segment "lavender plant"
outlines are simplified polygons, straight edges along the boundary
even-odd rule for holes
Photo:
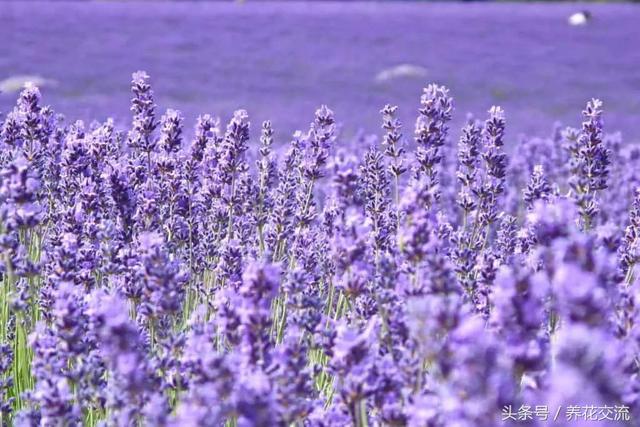
[[[610,191],[609,176],[629,177],[640,161],[637,150],[624,151],[617,137],[604,134],[601,102],[588,102],[581,130],[525,140],[509,161],[505,152],[507,120],[501,107],[492,107],[484,124],[470,117],[456,144],[448,131],[454,107],[447,88],[430,84],[422,94],[413,145],[403,139],[395,106],[382,108],[382,138],[360,137],[361,150],[348,150],[333,111],[320,106],[307,132],[296,132],[281,154],[271,121],[262,124],[258,143],[253,143],[248,112],[237,110],[223,131],[217,117],[201,115],[189,142],[181,113],[170,109],[158,120],[149,75],[140,71],[132,76],[132,128],[118,130],[113,122],[68,125],[42,104],[39,90],[27,87],[3,122],[0,141],[0,425],[51,426],[197,426],[487,426],[523,422],[538,426],[532,407],[553,411],[576,406],[610,408],[605,425],[632,424],[639,413],[638,245],[640,201],[638,190]],[[567,412],[559,425],[572,421]],[[557,149],[563,139],[568,152]]]

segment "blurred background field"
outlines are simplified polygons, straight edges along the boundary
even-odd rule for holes
[[[398,103],[404,123],[410,128],[418,107],[421,88],[429,81],[447,85],[456,101],[455,128],[463,122],[468,111],[483,117],[492,104],[502,105],[507,112],[509,136],[512,140],[522,133],[547,135],[557,119],[568,125],[578,125],[582,106],[592,97],[604,99],[606,130],[620,130],[627,141],[640,140],[640,48],[640,6],[629,3],[598,4],[554,3],[449,3],[427,4],[423,2],[349,3],[247,2],[243,4],[211,2],[0,2],[0,111],[7,112],[14,103],[21,80],[27,78],[40,83],[45,101],[72,118],[103,120],[110,115],[123,124],[129,124],[129,82],[132,71],[143,69],[150,73],[160,108],[173,107],[184,111],[190,128],[199,113],[211,113],[227,119],[236,108],[247,108],[255,128],[260,121],[271,118],[281,140],[294,130],[306,128],[318,104],[330,105],[349,136],[360,130],[377,133],[380,121],[379,110],[385,103]],[[587,8],[594,18],[586,26],[569,26],[567,16]]]

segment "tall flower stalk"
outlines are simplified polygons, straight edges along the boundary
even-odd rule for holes
[[[392,177],[394,182],[393,189],[393,199],[395,206],[396,228],[399,228],[401,218],[400,209],[401,176],[408,170],[404,164],[405,149],[402,145],[402,123],[396,118],[397,106],[386,105],[381,111],[383,118],[383,123],[382,128],[386,131],[382,143],[384,149],[384,153],[389,159],[390,163],[388,167],[389,172]]]
[[[571,154],[571,177],[569,183],[574,193],[574,197],[580,210],[583,229],[588,230],[595,226],[596,217],[600,209],[597,197],[597,192],[607,188],[608,183],[610,150],[604,145],[603,134],[602,108],[603,102],[597,99],[591,99],[582,113],[583,119],[581,130],[577,134],[570,130],[565,133],[568,143],[568,148]]]

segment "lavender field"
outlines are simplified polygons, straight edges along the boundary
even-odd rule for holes
[[[277,3],[159,2],[150,7],[147,2],[55,2],[2,2],[0,9],[0,81],[15,76],[38,76],[48,83],[40,88],[57,110],[74,118],[103,120],[110,116],[123,125],[128,123],[128,93],[123,84],[134,70],[143,69],[153,75],[160,107],[180,109],[187,119],[189,132],[198,114],[209,113],[228,119],[236,108],[246,108],[257,121],[272,120],[277,135],[285,139],[308,120],[319,103],[330,105],[350,136],[362,129],[373,133],[378,127],[378,109],[387,102],[400,106],[399,116],[405,123],[414,119],[416,96],[426,81],[447,85],[456,95],[455,129],[462,127],[467,112],[478,113],[497,103],[509,111],[509,140],[521,134],[548,134],[556,121],[571,124],[586,99],[596,96],[607,102],[607,125],[631,139],[640,139],[636,118],[640,115],[640,50],[631,48],[640,44],[640,7],[628,4],[588,5],[594,16],[591,26],[570,27],[566,17],[584,7],[579,4],[515,4],[323,3]],[[8,111],[18,93],[2,89],[0,82],[0,111]],[[415,67],[394,74],[403,64]]]
[[[638,426],[640,417],[640,285],[636,266],[640,260],[640,149],[638,145],[638,52],[634,47],[636,8],[626,5],[592,6],[594,19],[577,28],[566,23],[576,5],[517,5],[110,3],[0,3],[0,97],[0,426],[94,426],[357,427]]]

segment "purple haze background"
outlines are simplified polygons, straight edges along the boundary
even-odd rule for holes
[[[3,3],[0,8],[0,80],[18,74],[33,74],[58,81],[56,86],[42,88],[45,101],[70,118],[103,119],[113,115],[124,124],[129,124],[129,75],[141,68],[151,73],[160,108],[179,108],[187,117],[187,127],[191,129],[198,113],[209,112],[228,119],[235,108],[247,108],[254,123],[270,118],[281,139],[296,129],[305,129],[317,106],[326,102],[349,134],[361,128],[374,133],[379,129],[379,109],[386,103],[398,104],[402,121],[411,124],[416,114],[420,90],[428,81],[448,85],[457,103],[453,129],[459,129],[467,111],[482,117],[492,104],[503,105],[509,120],[508,136],[512,139],[521,133],[547,135],[557,119],[568,125],[579,124],[579,111],[587,100],[595,96],[605,101],[607,131],[620,130],[627,141],[640,138],[637,125],[640,114],[640,50],[628,46],[640,44],[640,8],[629,4],[587,5],[595,16],[591,25],[579,28],[568,26],[566,16],[586,6],[575,4],[278,3],[158,3],[62,2],[46,3]],[[425,77],[399,79],[380,84],[373,80],[381,70],[403,63],[426,67]],[[0,94],[0,111],[6,112],[13,106],[17,93]]]

